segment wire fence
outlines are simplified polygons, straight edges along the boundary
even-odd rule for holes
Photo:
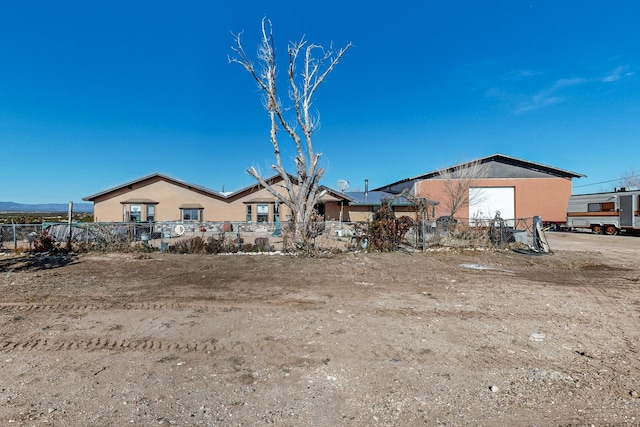
[[[293,223],[254,223],[226,222],[166,222],[144,223],[71,223],[15,224],[0,224],[0,250],[29,251],[33,250],[41,252],[62,248],[77,251],[107,251],[154,250],[186,253],[255,252],[294,251]],[[518,246],[536,249],[541,247],[540,234],[545,232],[536,230],[536,217],[505,220],[498,217],[490,220],[468,219],[449,219],[434,221],[411,221],[400,238],[397,233],[372,235],[371,222],[345,222],[331,221],[315,222],[304,228],[307,232],[307,241],[313,250],[335,252],[370,250],[375,239],[388,239],[388,247],[412,252],[437,247],[497,247]]]

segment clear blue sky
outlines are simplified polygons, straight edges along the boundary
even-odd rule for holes
[[[268,175],[273,153],[269,141],[269,123],[254,82],[241,66],[228,63],[234,32],[242,31],[246,50],[256,52],[262,17],[271,19],[281,60],[286,60],[287,43],[302,36],[317,44],[354,45],[320,89],[315,103],[323,123],[314,140],[327,171],[322,183],[335,189],[338,178],[351,181],[351,190],[363,189],[367,178],[371,188],[497,152],[589,175],[574,181],[575,192],[602,191],[618,185],[615,181],[628,169],[640,169],[640,4],[637,0],[603,1],[598,0],[406,1],[373,3],[368,1],[170,1],[5,1],[0,3],[0,143],[2,158],[0,200],[27,203],[80,201],[84,197],[155,172],[217,190],[234,191],[255,182],[244,170],[254,164]]]

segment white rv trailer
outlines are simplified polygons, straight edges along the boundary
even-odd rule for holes
[[[620,231],[640,230],[640,190],[627,191],[623,190],[614,192],[574,195],[569,198],[567,213],[566,229],[590,229],[597,234],[615,235]]]

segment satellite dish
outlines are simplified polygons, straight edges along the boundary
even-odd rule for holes
[[[349,181],[341,179],[337,181],[337,185],[339,189],[343,192],[347,190],[349,187]]]

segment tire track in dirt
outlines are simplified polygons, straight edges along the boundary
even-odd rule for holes
[[[204,341],[176,341],[151,338],[134,339],[107,337],[79,338],[59,338],[53,339],[36,337],[0,339],[0,353],[29,352],[33,351],[60,352],[77,350],[89,352],[104,351],[158,353],[166,352],[189,353],[218,353],[228,355],[265,354],[268,358],[281,362],[300,352],[296,344],[282,342],[252,342],[240,341],[222,343],[214,338]],[[309,346],[305,346],[310,353],[314,353],[314,349]]]
[[[37,311],[48,311],[65,313],[71,311],[85,311],[108,310],[118,309],[127,310],[174,310],[181,311],[192,310],[201,312],[204,311],[209,311],[212,307],[204,305],[177,303],[128,303],[124,304],[112,303],[63,304],[44,304],[22,303],[0,303],[0,313],[4,313],[16,311],[24,312]],[[216,307],[217,309],[229,311],[235,309],[232,307]]]
[[[62,303],[57,304],[53,303],[48,304],[30,303],[0,303],[0,313],[9,313],[13,311],[27,312],[34,311],[48,311],[65,313],[71,311],[124,310],[170,310],[183,311],[192,310],[198,312],[224,312],[237,311],[243,309],[235,305],[216,302],[215,305],[207,304],[173,303],[157,303],[153,302],[139,303],[128,303],[107,302],[103,303],[78,303],[74,304]],[[285,306],[289,308],[293,305],[302,309],[307,309],[316,303],[302,300],[287,300],[279,303],[270,303],[270,307],[251,306],[251,310],[258,311],[262,310],[267,311],[272,310],[276,307],[281,306]],[[230,299],[231,302],[236,299]]]
[[[208,352],[223,351],[222,346],[217,345],[215,339],[202,342],[186,342],[151,339],[119,339],[103,337],[84,339],[51,339],[34,337],[22,340],[18,339],[0,339],[0,352],[7,353],[17,351],[64,351],[68,350],[101,351],[105,350],[122,351],[161,352],[167,351],[190,352]]]

